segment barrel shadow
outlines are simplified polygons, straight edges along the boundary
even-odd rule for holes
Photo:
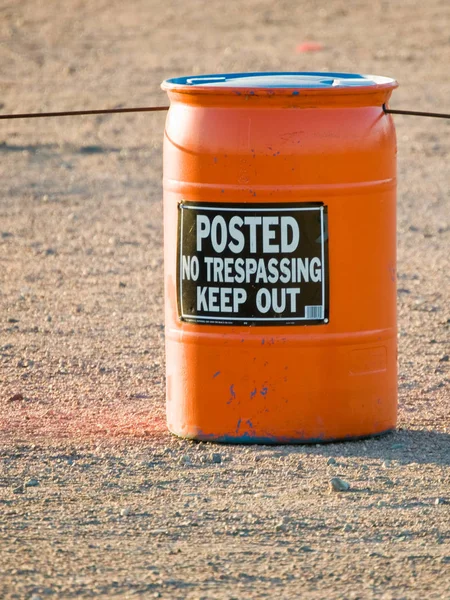
[[[325,443],[312,445],[308,444],[278,446],[276,447],[288,455],[296,455],[300,456],[315,455],[347,459],[349,458],[376,459],[383,461],[397,461],[405,465],[414,463],[423,465],[430,464],[445,466],[450,465],[450,434],[438,431],[409,429],[404,427],[382,435],[364,439]]]

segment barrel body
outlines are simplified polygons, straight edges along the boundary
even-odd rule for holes
[[[206,82],[191,86],[189,80],[164,82],[171,101],[164,139],[164,226],[167,424],[171,432],[186,438],[241,443],[304,443],[356,438],[383,433],[395,428],[397,409],[396,296],[396,141],[392,118],[382,110],[396,84],[391,80],[378,80],[366,87],[303,87],[290,81],[283,87],[260,85],[210,85]]]

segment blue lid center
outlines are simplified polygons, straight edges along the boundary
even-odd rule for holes
[[[177,85],[212,87],[253,88],[265,89],[270,88],[321,88],[364,87],[371,86],[392,81],[387,78],[367,75],[340,73],[306,72],[260,72],[258,73],[239,73],[203,75],[176,78],[168,80],[169,83]]]

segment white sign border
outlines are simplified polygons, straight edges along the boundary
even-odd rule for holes
[[[256,210],[270,212],[283,212],[319,210],[321,218],[321,237],[322,241],[321,246],[322,282],[322,315],[325,315],[325,286],[326,278],[324,256],[324,205],[319,206],[297,207],[298,206],[274,208],[255,207],[244,208],[231,205],[229,207],[217,206],[205,206],[200,203],[195,205],[191,204],[187,205],[182,202],[178,205],[181,212],[180,235],[180,252],[178,258],[180,267],[182,265],[183,249],[183,210],[197,210],[253,212]],[[194,323],[200,320],[208,321],[213,324],[216,321],[233,324],[237,321],[247,322],[262,321],[268,322],[269,321],[276,323],[282,321],[284,325],[291,322],[304,321],[317,321],[317,319],[309,319],[305,317],[293,317],[288,319],[285,317],[232,317],[202,316],[185,314],[183,308],[182,277],[182,268],[179,268],[180,285],[178,297],[179,297],[181,318],[186,320],[186,322]],[[328,318],[319,319],[325,324],[328,323]]]

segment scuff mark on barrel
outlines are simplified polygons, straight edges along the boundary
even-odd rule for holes
[[[238,433],[241,425],[241,421],[243,420],[239,419],[237,423],[236,431],[236,435]]]
[[[217,377],[221,372],[219,371],[218,370],[215,374],[214,372],[213,379]]]
[[[230,404],[236,397],[236,393],[234,389],[234,384],[231,384],[230,387],[230,398],[227,404]]]
[[[266,396],[268,392],[268,388],[265,386],[261,389],[260,393],[262,396]]]
[[[390,263],[388,267],[390,275],[390,277],[392,282],[396,282],[396,268],[394,264],[392,263]]]
[[[253,398],[257,393],[257,391],[256,386],[253,390],[253,391],[250,392],[250,398]]]

